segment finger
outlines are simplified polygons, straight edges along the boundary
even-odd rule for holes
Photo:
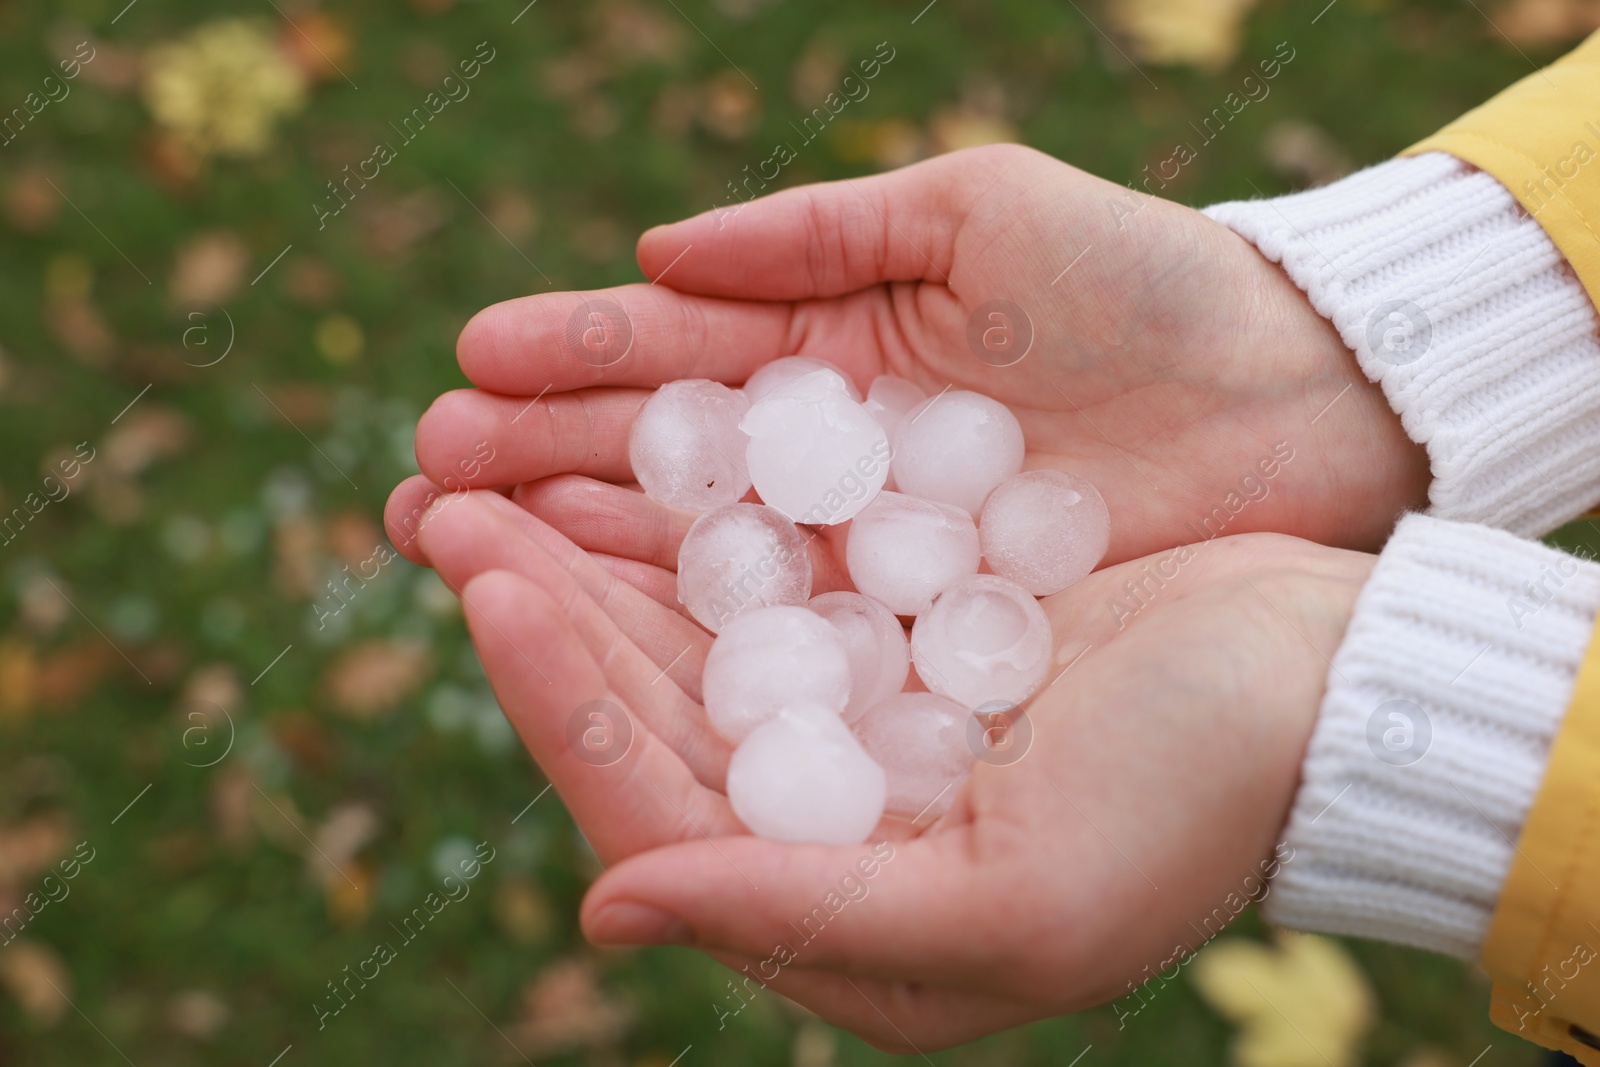
[[[555,787],[601,860],[608,864],[645,850],[703,835],[737,833],[738,824],[722,795],[702,787],[676,753],[632,715],[555,601],[534,583],[508,571],[491,571],[474,577],[461,591],[467,623],[495,695],[529,751]],[[594,751],[570,740],[574,718],[583,727],[592,701],[609,701],[617,730],[625,720],[633,722],[631,743],[614,763],[597,763]]]
[[[747,836],[714,842],[691,842],[638,856],[600,878],[585,900],[580,918],[587,937],[599,943],[651,943],[670,925],[682,944],[763,956],[782,940],[804,950],[797,964],[893,980],[910,977],[963,989],[1006,979],[994,972],[1005,945],[1014,939],[1015,910],[995,904],[999,873],[972,863],[968,850],[974,829],[966,827],[905,842],[847,847],[783,844]]]
[[[892,281],[949,282],[959,229],[980,196],[993,193],[996,184],[1019,184],[1048,166],[1062,167],[1041,154],[1014,146],[951,153],[878,176],[802,186],[649,230],[639,239],[637,257],[644,275],[686,293],[760,300],[795,300],[833,297]]]
[[[505,396],[471,389],[448,391],[436,399],[419,421],[415,436],[415,450],[420,470],[446,491],[516,484],[570,471],[610,481],[628,481],[632,476],[627,444],[635,415],[649,394],[646,390],[586,389],[570,392],[549,392],[539,399]]]
[[[628,490],[601,481],[575,476],[557,476],[518,486],[512,493],[512,500],[568,537],[582,549],[635,560],[675,572],[679,547],[697,515],[667,507],[640,492]]]
[[[637,491],[578,477],[558,477],[516,487],[511,498],[584,550],[636,560],[675,573],[682,541],[698,515],[668,508]],[[844,535],[840,527],[798,528],[808,547],[813,573],[812,595],[840,589],[854,589],[841,562]],[[642,571],[641,576],[657,582],[656,574]],[[669,606],[677,607],[675,584]]]
[[[676,575],[672,572],[649,564],[591,551],[590,556],[616,578],[638,590],[656,602],[688,619],[689,615],[677,597]]]
[[[701,696],[700,678],[710,638],[704,629],[683,615],[658,611],[659,605],[633,587],[616,580],[608,570],[556,530],[499,495],[481,493],[476,496],[507,519],[529,541],[543,549],[563,573],[570,574],[586,593],[612,617],[631,641],[668,672],[668,677],[691,699],[698,702]],[[555,580],[554,572],[544,572]]]
[[[642,725],[667,743],[702,781],[713,788],[722,787],[730,748],[711,729],[702,709],[667,677],[666,666],[649,658],[566,569],[556,564],[544,550],[519,533],[511,521],[473,494],[452,506],[441,510],[424,529],[420,539],[443,579],[453,588],[461,589],[477,575],[490,570],[507,570],[532,580],[556,603],[605,675],[607,684],[633,712]],[[633,632],[677,627],[678,617],[634,593],[646,617],[634,620]],[[702,656],[711,639],[699,632],[673,654],[679,662],[695,650]]]
[[[416,475],[405,479],[392,490],[385,507],[384,516],[385,532],[392,545],[409,561],[426,566],[430,564],[418,541],[418,534],[421,528],[442,503],[445,493],[424,476]]]
[[[723,1026],[767,990],[805,1007],[833,1025],[850,1031],[880,1050],[902,1055],[932,1052],[1059,1012],[1038,1004],[907,982],[887,982],[864,977],[782,965],[788,954],[775,945],[764,957],[751,957],[716,951],[707,953],[734,972],[714,1008]]]
[[[457,357],[465,376],[486,391],[530,398],[546,390],[553,394],[594,385],[653,387],[680,378],[707,378],[730,384],[742,383],[755,368],[789,352],[792,308],[785,304],[732,301],[685,295],[662,286],[632,285],[580,293],[567,292],[518,298],[484,308],[466,324],[457,342]],[[590,352],[579,342],[586,330],[605,330],[618,351]],[[598,316],[595,327],[586,326],[589,314]]]

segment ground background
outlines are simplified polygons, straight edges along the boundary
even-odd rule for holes
[[[18,506],[81,441],[95,452],[70,489],[0,548],[0,913],[41,888],[49,866],[81,840],[93,858],[0,954],[0,1064],[270,1064],[520,1063],[510,1040],[541,1064],[869,1064],[888,1058],[766,995],[718,1029],[726,973],[685,950],[594,954],[575,932],[574,912],[594,863],[553,793],[526,809],[544,786],[498,715],[447,592],[406,562],[375,563],[385,491],[410,471],[410,431],[433,395],[463,383],[452,358],[454,334],[477,307],[518,294],[638,280],[630,242],[643,227],[728,201],[727,187],[838,85],[844,68],[888,41],[895,60],[781,175],[779,184],[861,174],[954,146],[1014,137],[1120,183],[1163,161],[1283,41],[1295,57],[1172,181],[1166,194],[1193,204],[1297,187],[1385,157],[1563,51],[1589,26],[1583,4],[1324,0],[1235,11],[1225,0],[964,0],[806,3],[776,0],[444,0],[208,3],[164,0],[0,4],[0,109],[22,107],[84,40],[95,57],[0,149],[0,509]],[[1537,1062],[1533,1051],[1487,1025],[1485,983],[1456,965],[1393,948],[1351,944],[1376,997],[1377,1016],[1351,1062],[1495,1066]],[[1231,1030],[1180,977],[1123,1028],[1110,1010],[1037,1025],[929,1058],[940,1064],[1069,1064],[1179,1064],[1226,1063]],[[312,1003],[480,840],[498,851],[472,887],[320,1033]],[[495,58],[345,210],[317,225],[328,181],[360,161],[482,41]],[[325,583],[347,565],[376,576],[336,615]],[[1252,916],[1227,937],[1268,937]]]

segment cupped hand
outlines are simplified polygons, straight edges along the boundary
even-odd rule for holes
[[[693,945],[731,966],[745,1000],[771,988],[886,1049],[930,1051],[1003,1028],[1109,1001],[1205,940],[1218,908],[1257,887],[1285,821],[1329,666],[1373,557],[1271,534],[1228,538],[1108,568],[1044,602],[1059,643],[1055,678],[1028,706],[1032,745],[1015,763],[978,762],[948,813],[930,825],[886,824],[862,847],[779,844],[747,836],[721,790],[729,749],[709,728],[697,696],[709,635],[604,566],[527,510],[497,493],[440,496],[419,534],[421,549],[464,600],[467,621],[494,690],[516,729],[609,869],[589,890],[582,912],[583,929],[597,943]],[[1106,605],[1151,571],[1143,608],[1118,620]],[[397,490],[394,515],[423,507],[435,491],[417,478]],[[603,759],[580,737],[598,711],[612,741]],[[680,533],[665,529],[636,555],[670,557]]]
[[[1426,502],[1427,461],[1333,330],[1286,277],[1244,240],[1192,209],[1137,194],[1024,147],[996,146],[953,153],[876,177],[804,186],[651,230],[638,241],[638,262],[653,284],[519,298],[484,309],[465,327],[458,344],[459,363],[476,388],[442,395],[418,425],[417,450],[422,472],[445,489],[507,487],[565,474],[572,492],[542,514],[588,548],[629,536],[600,529],[620,507],[576,482],[631,483],[626,441],[633,415],[651,388],[669,380],[702,376],[735,385],[764,363],[789,354],[834,360],[863,388],[879,373],[900,374],[933,394],[948,387],[981,391],[1009,404],[1023,424],[1030,467],[1061,467],[1099,485],[1112,513],[1111,562],[1222,534],[1269,530],[1345,547],[1376,548],[1402,510]],[[421,560],[409,536],[398,547]]]

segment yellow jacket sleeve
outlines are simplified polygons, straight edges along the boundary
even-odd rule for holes
[[[1564,1051],[1590,1067],[1600,1067],[1600,632],[1596,633],[1578,677],[1570,707],[1552,748],[1543,781],[1526,820],[1484,944],[1482,962],[1492,979],[1491,1016],[1499,1026],[1544,1046]],[[1529,76],[1410,149],[1406,155],[1440,150],[1489,172],[1509,190],[1551,238],[1597,306],[1600,298],[1600,33],[1554,64]]]
[[[1490,173],[1508,189],[1543,228],[1568,261],[1593,302],[1600,307],[1600,36],[1598,32],[1556,63],[1523,79],[1481,106],[1467,113],[1402,154],[1443,151]]]

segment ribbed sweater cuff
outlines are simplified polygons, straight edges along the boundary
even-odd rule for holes
[[[1536,535],[1552,529],[1600,501],[1600,348],[1593,305],[1548,236],[1493,177],[1440,152],[1389,161],[1319,189],[1272,199],[1214,205],[1205,213],[1235,230],[1286,271],[1354,352],[1364,373],[1381,386],[1411,439],[1426,448],[1432,465],[1431,514]]]
[[[1294,857],[1283,866],[1264,907],[1269,920],[1294,927],[1409,944],[1469,959],[1477,957],[1521,828],[1538,788],[1600,605],[1600,565],[1485,527],[1411,516],[1401,522],[1360,596],[1347,634],[1331,665],[1328,688],[1308,751],[1287,835]]]

